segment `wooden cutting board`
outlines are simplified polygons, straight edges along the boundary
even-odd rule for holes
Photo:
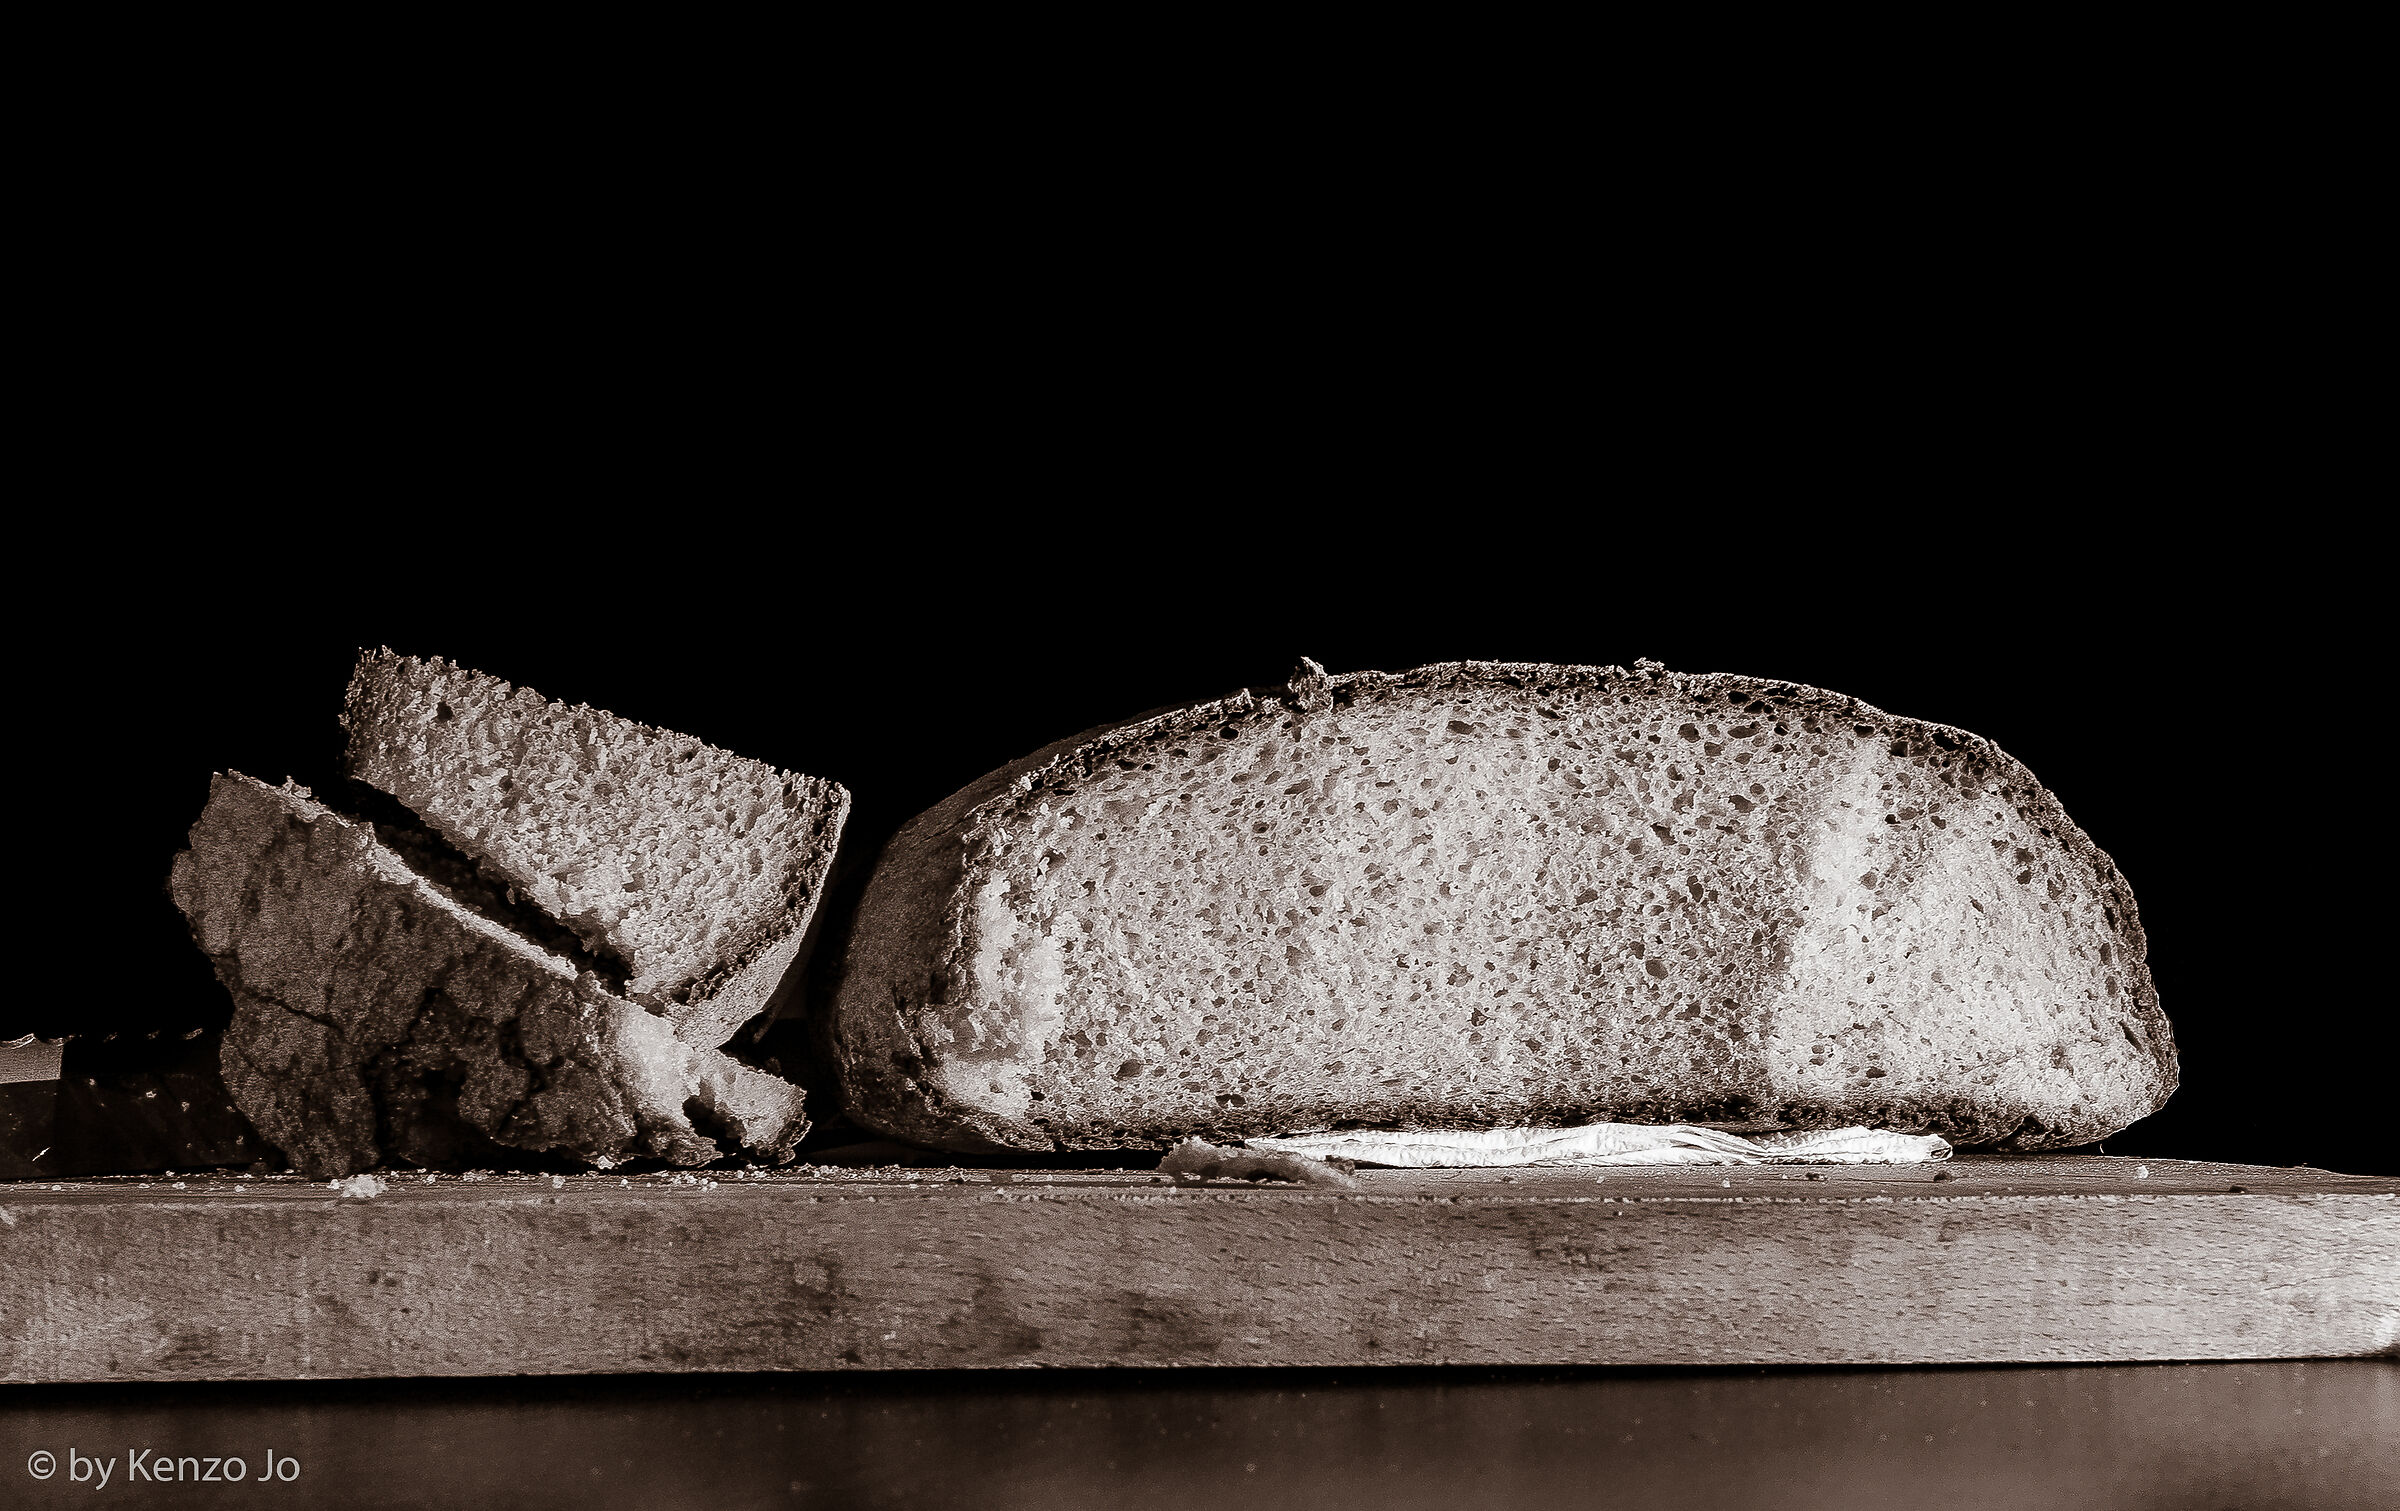
[[[34,1382],[1072,1366],[1885,1364],[2400,1356],[2400,1180],[2126,1157],[1960,1157],[1943,1166],[1682,1168],[1493,1172],[1361,1171],[1359,1190],[1175,1184],[1138,1172],[808,1168],[751,1175],[407,1176],[368,1200],[289,1177],[0,1184],[0,1380]]]

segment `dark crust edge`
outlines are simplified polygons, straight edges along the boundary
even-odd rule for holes
[[[2025,822],[2088,867],[2121,947],[2132,1018],[2142,1028],[2154,1071],[2146,1111],[2102,1131],[2051,1129],[2033,1117],[1978,1147],[2025,1151],[2075,1145],[2113,1133],[2162,1107],[2180,1081],[2174,1038],[2148,965],[2148,944],[2130,886],[2113,860],[2073,819],[2026,765],[1991,740],[1956,727],[1894,714],[1853,697],[1800,683],[1733,673],[1678,673],[1642,660],[1633,669],[1459,660],[1396,673],[1366,671],[1334,675],[1313,687],[1243,689],[1230,696],[1157,710],[1060,740],[979,779],[905,825],[878,856],[859,909],[899,907],[910,913],[903,960],[845,957],[837,999],[819,1032],[853,1119],[895,1137],[962,1151],[1165,1146],[1165,1136],[1045,1131],[987,1113],[951,1106],[913,1075],[895,1088],[870,1071],[867,1060],[879,1048],[917,1066],[930,1058],[896,1012],[877,1013],[863,985],[908,970],[930,977],[938,999],[965,935],[965,873],[1034,801],[1071,795],[1103,763],[1150,742],[1182,737],[1230,722],[1306,718],[1326,707],[1347,707],[1402,691],[1435,691],[1458,685],[1595,690],[1623,683],[1716,697],[1737,690],[1781,704],[1806,705],[1810,716],[1880,723],[1888,735],[1989,761],[2000,794]],[[939,844],[944,830],[956,835],[954,847]]]
[[[769,927],[760,931],[753,946],[746,949],[732,962],[667,994],[677,1005],[697,1007],[708,1001],[725,985],[782,942],[805,932],[821,902],[852,801],[846,787],[826,779],[783,773],[787,777],[815,790],[802,800],[813,810],[809,846],[801,863],[787,869],[783,903]],[[797,955],[787,972],[804,968],[806,959]]]

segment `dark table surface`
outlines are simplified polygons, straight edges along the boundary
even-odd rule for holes
[[[130,1503],[456,1507],[748,1506],[1195,1507],[1415,1508],[1625,1506],[1657,1511],[1690,1506],[1893,1508],[2400,1507],[2400,1365],[2384,1360],[2032,1368],[1613,1371],[1464,1370],[955,1373],[0,1388],[0,1506]],[[129,1457],[141,1463],[242,1459],[243,1484],[125,1482]],[[258,1483],[271,1450],[284,1477]]]

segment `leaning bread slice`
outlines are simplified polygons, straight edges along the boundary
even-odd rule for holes
[[[763,1009],[796,960],[825,884],[850,799],[838,784],[789,772],[599,710],[550,702],[534,691],[438,659],[422,660],[381,650],[360,656],[344,702],[350,774],[398,798],[449,841],[567,926],[597,955],[621,969],[625,996],[663,1012],[694,1045],[717,1046]]]
[[[892,1135],[954,1149],[1136,1146],[1358,1126],[1433,1129],[1619,1121],[1761,1131],[1862,1125],[2010,1149],[2069,1146],[2108,1135],[2159,1107],[2176,1083],[2173,1041],[2155,998],[2132,896],[2115,867],[2020,764],[1983,739],[1804,686],[1731,675],[1680,676],[1645,662],[1633,670],[1477,663],[1329,677],[1308,662],[1288,687],[1169,712],[1062,743],[982,780],[904,827],[878,859],[855,923],[827,1036],[852,1117]]]
[[[238,773],[222,773],[171,872],[170,892],[236,1003],[221,1055],[226,1087],[257,1130],[310,1176],[344,1175],[383,1164],[490,1163],[500,1150],[547,1152],[600,1163],[642,1156],[693,1166],[729,1153],[694,1126],[694,1117],[753,1156],[785,1160],[806,1130],[800,1088],[679,1039],[664,1020],[608,991],[594,974],[470,906],[465,893],[413,864],[370,825],[335,814],[298,787],[273,788]]]

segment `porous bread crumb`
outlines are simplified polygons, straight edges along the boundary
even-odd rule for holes
[[[380,1196],[389,1189],[387,1182],[379,1176],[362,1172],[345,1178],[326,1182],[328,1188],[347,1198],[364,1199]]]

